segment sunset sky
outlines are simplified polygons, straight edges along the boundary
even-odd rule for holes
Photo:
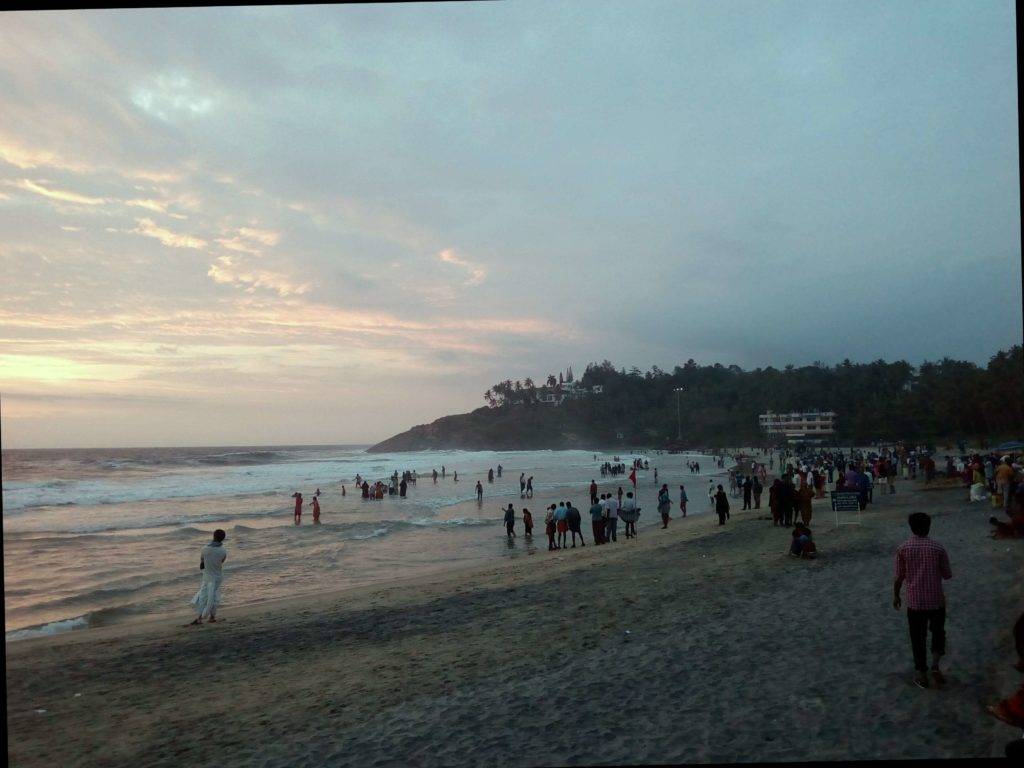
[[[372,442],[443,415],[479,407],[488,385],[610,358],[616,365],[669,368],[688,359],[751,367],[850,360],[962,358],[981,362],[1022,339],[1015,13],[1011,2],[510,2],[505,3],[176,9],[0,14],[0,390],[4,447]]]

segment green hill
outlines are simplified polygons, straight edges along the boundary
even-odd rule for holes
[[[465,414],[447,416],[396,435],[368,449],[373,452],[437,449],[504,450],[613,446],[667,446],[681,432],[683,445],[705,447],[764,444],[756,416],[766,411],[835,410],[838,443],[901,439],[923,441],[1020,438],[1024,431],[1024,358],[1020,344],[993,356],[985,367],[950,359],[913,366],[904,361],[855,364],[848,361],[832,367],[821,365],[743,370],[736,366],[698,366],[692,359],[668,372],[655,367],[648,371],[616,369],[611,362],[591,363],[577,383],[569,371],[562,385],[552,374],[539,388],[531,380],[499,382],[483,395],[488,405]],[[572,387],[585,390],[577,398],[567,394]],[[542,402],[545,397],[563,400],[559,406]],[[678,424],[675,389],[680,388]]]

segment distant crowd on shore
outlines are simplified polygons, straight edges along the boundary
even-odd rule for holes
[[[790,450],[768,451],[766,464],[745,453],[729,457],[736,464],[728,472],[729,493],[712,478],[708,485],[708,503],[723,526],[731,519],[730,496],[743,499],[743,510],[760,510],[765,487],[773,527],[792,528],[789,553],[802,559],[818,554],[811,529],[814,499],[824,499],[829,486],[837,493],[854,494],[861,511],[874,501],[876,489],[882,496],[896,493],[896,479],[916,480],[920,474],[928,485],[940,477],[960,480],[975,501],[979,494],[990,495],[1008,519],[990,518],[994,536],[1002,538],[1024,538],[1024,477],[1018,454],[993,452],[946,456],[943,470],[938,469],[931,453],[925,446],[905,447],[902,443],[872,451],[823,450],[795,452]],[[590,515],[593,545],[616,544],[621,520],[625,539],[635,539],[641,511],[637,494],[637,471],[650,470],[650,460],[635,458],[629,463],[631,490],[600,493],[595,479],[590,482],[590,505],[585,512]],[[563,500],[546,507],[543,522],[551,551],[586,545],[582,527],[584,512],[571,501]],[[363,500],[382,500],[385,495],[406,498],[409,486],[417,483],[419,476],[416,470],[395,471],[388,482],[354,478]],[[657,493],[656,505],[662,529],[668,528],[673,504],[677,503],[683,519],[690,501],[684,484],[680,484],[676,503],[667,484],[662,483]],[[212,617],[219,602],[219,586],[205,583],[194,604],[202,617]],[[204,572],[204,580],[219,576],[224,557],[224,531],[219,531],[221,538],[209,546],[218,566]],[[510,544],[516,537],[516,511],[511,503],[501,510],[501,520]],[[604,462],[599,466],[602,476],[625,474],[626,464],[615,455],[613,462]],[[520,499],[532,499],[534,495],[533,476],[519,474]],[[526,539],[532,539],[534,525],[532,513],[523,507],[521,517]],[[310,497],[313,524],[320,524],[320,488]],[[301,492],[294,492],[294,521],[300,525],[305,501]],[[503,476],[501,464],[485,473],[488,484]],[[431,471],[434,484],[449,475],[446,465]],[[685,461],[688,471],[699,474],[701,469],[698,461]],[[476,481],[476,502],[483,505],[483,483]],[[767,484],[767,474],[778,462],[780,474]],[[715,466],[725,469],[726,455],[715,456]],[[458,482],[458,472],[452,472],[452,482]],[[346,496],[345,484],[341,485],[341,496]],[[656,485],[658,469],[652,471]]]

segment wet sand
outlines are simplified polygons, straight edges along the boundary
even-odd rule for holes
[[[973,757],[996,755],[1020,732],[986,715],[983,707],[1016,689],[1011,629],[1023,604],[1021,542],[991,540],[988,505],[969,505],[961,488],[923,490],[921,483],[901,482],[895,496],[877,497],[860,525],[835,528],[826,501],[816,501],[813,527],[821,556],[813,562],[788,557],[789,530],[772,528],[766,509],[734,513],[724,528],[712,514],[673,520],[668,530],[642,529],[637,540],[549,553],[540,525],[534,553],[496,563],[374,587],[271,602],[224,612],[222,624],[184,628],[187,613],[10,644],[7,649],[9,758],[17,766],[215,765],[220,766],[548,765],[728,761]],[[934,515],[932,534],[949,552],[955,579],[948,583],[947,688],[922,691],[911,685],[912,662],[904,613],[891,608],[892,551],[908,534],[905,515],[920,508]]]

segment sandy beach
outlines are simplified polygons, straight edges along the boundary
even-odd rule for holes
[[[673,520],[668,530],[644,529],[638,539],[609,546],[532,554],[450,573],[224,611],[222,624],[184,628],[188,613],[7,644],[9,758],[15,766],[215,765],[219,766],[552,765],[638,763],[977,757],[996,755],[1019,732],[985,714],[984,706],[1016,690],[1011,628],[1022,606],[1020,542],[991,540],[988,504],[969,505],[965,491],[902,481],[897,495],[877,497],[858,525],[835,526],[825,500],[817,501],[812,525],[821,555],[812,562],[788,557],[789,530],[772,528],[768,510],[735,511],[723,528],[712,515]],[[921,691],[911,684],[912,661],[904,613],[891,607],[892,552],[909,535],[905,516],[916,509],[933,514],[932,536],[949,550],[954,577],[948,584],[948,686]]]

